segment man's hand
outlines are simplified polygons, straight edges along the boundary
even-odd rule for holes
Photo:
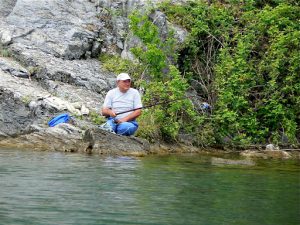
[[[115,120],[115,123],[119,124],[125,122],[131,121],[137,118],[137,117],[141,115],[141,109],[138,109],[134,111],[125,117],[124,117],[120,119]]]
[[[124,123],[122,122],[126,122],[128,121],[124,118],[120,119],[116,119],[115,122],[117,124]]]
[[[109,108],[102,108],[102,115],[105,116],[113,117],[113,118],[117,116],[114,110],[113,110]]]
[[[114,117],[113,118],[117,116],[114,110],[110,110],[110,115],[109,113],[110,117]]]

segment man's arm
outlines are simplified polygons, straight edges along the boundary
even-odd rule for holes
[[[140,116],[142,111],[141,109],[138,109],[134,111],[125,117],[124,117],[120,119],[116,120],[116,124],[117,122],[119,125],[119,123],[131,121],[135,119],[139,116]]]
[[[116,117],[116,113],[112,109],[112,102],[113,90],[110,90],[106,95],[104,101],[103,106],[101,110],[101,114],[106,117]]]

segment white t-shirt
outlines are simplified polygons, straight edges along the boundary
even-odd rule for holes
[[[126,92],[124,93],[120,91],[118,87],[108,91],[104,101],[103,107],[111,108],[113,110],[117,113],[142,107],[141,97],[139,93],[136,89],[132,88],[131,88]],[[128,115],[133,112],[126,112],[128,113],[124,113],[117,116],[116,119],[120,119]]]

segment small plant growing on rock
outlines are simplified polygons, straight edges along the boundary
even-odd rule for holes
[[[105,117],[100,115],[100,114],[95,111],[91,111],[89,115],[90,118],[93,123],[99,125],[105,122],[106,121]]]
[[[25,105],[29,105],[29,104],[31,101],[31,97],[27,95],[24,96],[23,97],[22,95],[21,100]]]
[[[11,57],[11,52],[7,49],[1,44],[0,45],[0,57]]]

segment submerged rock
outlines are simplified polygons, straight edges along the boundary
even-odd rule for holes
[[[246,159],[242,160],[244,159],[239,160],[229,159],[220,158],[212,157],[211,161],[212,165],[235,165],[250,166],[254,166],[255,164],[255,162],[249,159]]]

